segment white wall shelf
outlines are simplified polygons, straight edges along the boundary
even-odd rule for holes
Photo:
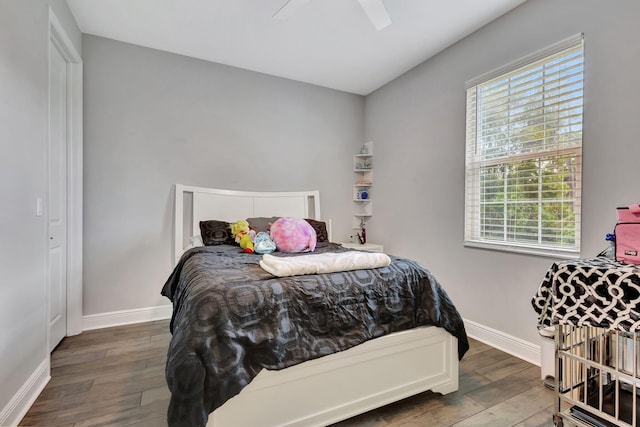
[[[358,153],[353,156],[353,169],[355,176],[352,196],[354,204],[353,227],[354,236],[361,233],[362,226],[373,214],[372,190],[373,188],[373,142],[369,141],[362,145]]]

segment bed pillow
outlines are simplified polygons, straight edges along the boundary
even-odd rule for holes
[[[182,250],[186,251],[195,247],[200,247],[204,246],[201,235],[195,235],[190,238],[190,243]]]
[[[284,217],[277,220],[271,227],[271,238],[276,245],[278,251],[294,253],[299,252],[311,252],[315,250],[317,237],[314,229],[308,222],[300,218]]]
[[[249,223],[250,228],[258,233],[259,232],[269,232],[272,224],[276,222],[280,217],[255,217],[253,218],[247,218],[247,222]]]
[[[325,221],[320,221],[312,219],[305,219],[314,229],[316,233],[317,239],[317,243],[321,243],[329,241],[327,229]]]
[[[206,246],[211,246],[225,244],[235,244],[235,240],[231,233],[229,222],[214,220],[206,220],[199,223],[203,244]]]

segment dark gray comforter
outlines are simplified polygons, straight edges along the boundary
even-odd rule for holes
[[[263,369],[277,370],[343,350],[382,335],[423,325],[440,326],[458,338],[458,350],[460,359],[469,347],[462,319],[447,295],[430,272],[414,261],[393,257],[390,267],[316,275],[277,278],[264,271],[258,264],[261,255],[243,253],[238,246],[222,245],[196,248],[185,253],[162,289],[162,294],[173,302],[171,329],[173,335],[168,352],[166,376],[171,395],[168,416],[168,426],[205,426],[209,414],[239,392]],[[346,250],[330,242],[317,248],[316,252]],[[295,256],[275,252],[280,256]]]

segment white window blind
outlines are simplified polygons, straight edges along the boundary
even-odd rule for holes
[[[465,244],[536,253],[579,252],[580,242],[583,93],[583,76],[584,68],[582,35],[578,35],[514,63],[467,83],[466,178],[465,199]]]

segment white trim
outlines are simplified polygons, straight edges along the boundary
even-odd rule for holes
[[[81,56],[53,11],[49,6],[49,38],[59,50],[66,62],[68,68],[67,101],[68,112],[67,117],[67,140],[68,144],[67,149],[68,156],[67,167],[68,186],[67,197],[67,213],[68,217],[67,228],[67,318],[66,335],[74,335],[82,332],[82,274],[82,260],[83,192],[83,65]]]
[[[50,358],[48,353],[45,358],[18,391],[4,408],[0,412],[0,425],[5,426],[13,426],[18,424],[26,414],[44,388],[50,379]]]
[[[511,243],[507,243],[483,241],[474,241],[471,240],[463,242],[465,247],[476,248],[491,250],[514,253],[537,256],[558,259],[580,259],[580,252],[569,250],[564,251],[560,249],[552,249],[538,248],[523,245],[521,246]]]
[[[579,33],[527,55],[512,62],[480,75],[465,82],[466,89],[479,85],[501,75],[512,71],[539,60],[567,49],[584,42],[584,33]]]
[[[146,322],[161,320],[170,319],[172,314],[172,305],[164,305],[162,306],[150,307],[137,309],[125,310],[88,315],[83,317],[84,330],[90,330]]]
[[[466,331],[468,336],[535,365],[540,367],[541,363],[541,350],[540,345],[529,342],[503,332],[475,322],[463,318]]]
[[[68,190],[68,246],[67,297],[67,336],[82,333],[83,289],[83,157],[83,63],[70,64],[70,84],[71,107],[70,111],[71,121],[69,129]]]
[[[51,8],[49,6],[50,39],[56,44],[56,47],[60,48],[61,53],[67,62],[74,63],[82,62],[81,56],[71,41],[64,28]]]
[[[183,247],[184,221],[184,194],[186,190],[186,186],[179,184],[175,184],[174,189],[174,231],[172,258],[172,266],[175,266],[183,253],[181,249]]]

